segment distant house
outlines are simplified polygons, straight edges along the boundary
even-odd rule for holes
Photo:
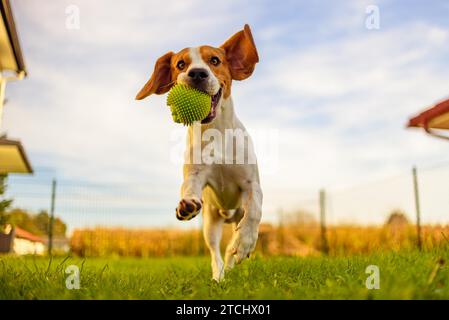
[[[7,225],[4,233],[0,233],[0,253],[14,253],[20,255],[32,254],[41,255],[45,253],[46,248],[43,239],[38,236],[33,234],[18,227],[12,227],[11,225]]]
[[[64,254],[69,252],[70,250],[70,240],[64,236],[54,236],[52,239],[52,252],[54,252],[60,254]],[[44,241],[45,246],[48,247],[48,239],[47,237]]]

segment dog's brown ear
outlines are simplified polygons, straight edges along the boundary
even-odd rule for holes
[[[226,58],[229,64],[232,78],[235,80],[243,80],[249,77],[253,72],[256,64],[259,60],[258,54],[252,35],[249,25],[245,23],[244,29],[236,33],[220,47],[226,51]]]
[[[163,94],[170,90],[172,86],[171,75],[171,59],[174,53],[170,51],[159,58],[156,63],[154,69],[152,76],[136,96],[136,100],[141,100],[152,94]]]

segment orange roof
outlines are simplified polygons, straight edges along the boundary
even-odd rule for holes
[[[15,227],[15,235],[16,237],[28,240],[35,242],[39,242],[43,243],[43,241],[40,237],[33,234],[18,227]]]
[[[428,130],[429,128],[442,129],[449,129],[449,99],[438,103],[429,109],[410,119],[407,127],[422,127]]]

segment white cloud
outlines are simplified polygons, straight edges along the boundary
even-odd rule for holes
[[[398,86],[409,85],[409,80],[405,84],[402,79],[408,76],[407,69],[418,70],[423,67],[429,68],[433,66],[431,58],[441,56],[449,51],[447,43],[443,40],[448,37],[449,33],[441,28],[423,25],[408,25],[400,28],[381,32],[368,31],[362,32],[343,40],[289,51],[275,63],[272,64],[271,76],[275,77],[278,88],[301,97],[313,97],[317,98],[330,97],[337,97],[341,95],[371,91],[377,88],[382,88],[388,91],[393,90]],[[426,84],[426,79],[419,79],[418,85]],[[417,77],[423,75],[418,73]]]

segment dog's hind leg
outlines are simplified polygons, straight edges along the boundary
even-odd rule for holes
[[[239,208],[234,210],[232,217],[224,221],[227,223],[231,223],[232,225],[233,235],[231,240],[227,246],[226,248],[225,257],[225,270],[227,271],[233,268],[235,264],[234,249],[233,245],[234,243],[234,239],[233,239],[236,235],[236,233],[235,228],[236,230],[238,224],[242,218],[244,214],[244,212],[243,208]]]
[[[225,219],[221,216],[219,214],[217,209],[208,203],[206,201],[203,208],[203,232],[206,244],[210,251],[211,256],[211,260],[212,274],[214,280],[219,281],[223,279],[224,273],[224,266],[220,251],[220,245],[222,234],[223,225]]]
[[[255,249],[258,236],[258,229],[261,218],[262,200],[262,191],[258,182],[253,182],[248,179],[246,186],[246,190],[243,190],[242,195],[242,206],[244,214],[236,228],[232,241],[232,251],[234,255],[235,262],[239,263],[250,256],[250,255]]]
[[[234,250],[235,252],[233,245],[234,241],[232,239],[228,245],[227,245],[225,253],[225,270],[227,271],[231,270],[234,266],[235,265]],[[234,231],[237,226],[237,223],[233,222],[232,224],[232,228]]]

